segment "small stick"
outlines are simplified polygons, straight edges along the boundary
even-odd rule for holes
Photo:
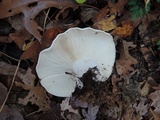
[[[16,68],[16,72],[15,70],[14,76],[12,80],[12,82],[9,89],[4,101],[0,109],[0,111],[1,113],[3,109],[6,102],[8,98],[12,88],[17,74],[21,61],[20,59],[18,62],[18,64]]]

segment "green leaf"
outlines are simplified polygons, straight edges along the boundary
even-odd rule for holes
[[[86,0],[75,0],[77,3],[82,4],[86,2]]]
[[[130,11],[134,11],[133,12],[138,10],[139,8],[139,6],[135,6],[131,7]]]
[[[136,12],[132,12],[132,19],[135,19],[139,17],[138,12],[137,10]]]
[[[155,44],[159,46],[160,46],[160,38],[157,43]]]
[[[137,4],[137,0],[130,0],[128,3],[128,5],[133,5],[133,6]]]
[[[144,9],[140,8],[138,11],[139,18],[140,16],[141,18],[144,14]]]
[[[158,0],[156,1],[160,3],[160,0]]]

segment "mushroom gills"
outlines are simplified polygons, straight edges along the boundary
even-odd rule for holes
[[[104,81],[105,78],[106,80],[106,78],[102,72],[100,68],[95,60],[91,58],[84,58],[77,60],[73,65],[73,70],[76,77],[77,75],[77,79],[78,78],[82,77],[85,73],[87,73],[88,70],[91,69],[94,75],[92,79],[96,81]]]

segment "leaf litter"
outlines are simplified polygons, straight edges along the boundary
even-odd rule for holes
[[[160,53],[158,49],[159,33],[159,15],[160,17],[158,6],[160,6],[158,2],[154,2],[150,0],[146,0],[142,2],[142,9],[149,10],[148,13],[135,19],[132,19],[133,9],[128,3],[134,3],[134,0],[114,1],[107,1],[103,0],[99,1],[94,0],[85,2],[84,4],[79,4],[72,0],[59,1],[55,0],[31,0],[33,1],[4,0],[0,1],[0,11],[1,9],[0,19],[5,23],[0,30],[0,78],[1,104],[3,104],[5,97],[7,93],[16,69],[17,61],[22,60],[14,82],[13,88],[0,116],[3,119],[15,119],[20,120],[33,118],[36,119],[66,119],[71,120],[75,119],[80,120],[82,119],[89,120],[148,120],[152,119],[159,120],[160,118],[160,99],[159,95],[160,85],[160,79],[159,75],[160,71]],[[61,98],[53,96],[46,92],[44,88],[39,84],[39,80],[35,72],[35,68],[40,51],[50,46],[54,39],[57,35],[72,27],[91,27],[112,33],[115,41],[117,53],[116,60],[112,75],[107,82],[101,83],[97,85],[91,82],[85,90],[75,93],[71,98]],[[11,99],[15,94],[18,97],[13,102]],[[15,44],[17,48],[16,49],[11,45]],[[150,2],[153,6],[149,9]],[[54,102],[53,106],[50,105]]]

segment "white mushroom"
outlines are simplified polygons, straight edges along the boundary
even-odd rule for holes
[[[92,68],[96,67],[97,69],[92,71],[96,74],[95,82],[96,81],[106,81],[107,79],[111,74],[112,70],[115,60],[115,45],[112,37],[110,34],[103,31],[90,28],[70,28],[65,32],[57,36],[50,47],[44,50],[40,53],[38,63],[36,67],[36,70],[38,75],[41,80],[41,83],[44,88],[50,93],[56,96],[65,97],[70,97],[75,90],[77,86],[83,87],[83,83],[81,82],[79,78],[83,76],[90,68]]]

